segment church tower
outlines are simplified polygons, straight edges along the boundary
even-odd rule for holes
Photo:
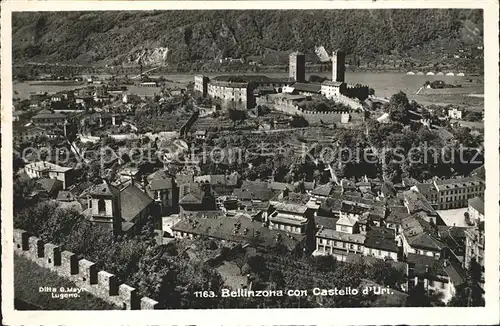
[[[340,50],[335,50],[337,51],[334,51],[331,58],[332,62],[332,81],[335,82],[345,82],[345,54],[344,52]]]
[[[294,52],[289,55],[289,78],[297,82],[305,82],[305,56],[303,53],[299,52]]]
[[[112,227],[114,236],[121,234],[122,228],[121,204],[120,201],[120,192],[117,188],[105,181],[103,183],[94,187],[89,193],[90,198],[88,204],[91,211],[91,221],[97,224],[105,226]]]

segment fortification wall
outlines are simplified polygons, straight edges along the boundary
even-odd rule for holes
[[[98,271],[95,263],[84,259],[78,260],[77,254],[64,250],[59,246],[49,243],[45,243],[40,239],[21,229],[14,229],[14,253],[24,257],[44,268],[46,268],[75,283],[75,285],[104,300],[124,310],[148,310],[159,309],[159,303],[151,298],[145,297],[140,298],[136,289],[126,284],[118,284],[115,275],[104,271]]]
[[[344,111],[346,112],[336,111],[324,112],[312,111],[303,109],[296,105],[290,105],[286,103],[277,103],[273,105],[275,109],[289,115],[295,115],[304,117],[309,123],[341,123],[343,116],[348,115],[349,117],[347,120],[348,122],[359,121],[363,119],[363,112],[359,113],[352,111]]]
[[[333,98],[331,99],[335,101],[343,104],[350,107],[353,110],[361,110],[362,108],[362,104],[356,99],[354,99],[344,95],[340,95]]]

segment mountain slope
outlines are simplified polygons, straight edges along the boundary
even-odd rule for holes
[[[482,45],[482,12],[478,10],[347,10],[299,11],[295,10],[225,11],[207,11],[152,11],[130,12],[38,12],[13,14],[13,53],[15,62],[37,61],[93,63],[103,61],[112,64],[132,63],[142,56],[146,63],[171,63],[205,61],[223,57],[243,57],[249,55],[261,55],[275,51],[300,50],[313,53],[316,46],[323,46],[329,51],[340,47],[350,54],[368,60],[384,54],[395,53],[403,54],[413,49],[435,44],[452,44],[456,45],[471,44]]]

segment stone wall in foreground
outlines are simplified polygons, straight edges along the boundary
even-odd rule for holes
[[[64,250],[59,246],[49,243],[45,243],[40,239],[21,229],[14,229],[14,253],[24,257],[44,268],[46,268],[71,281],[78,287],[86,290],[91,294],[124,310],[146,310],[159,309],[159,303],[151,298],[145,297],[140,298],[136,289],[126,284],[118,284],[115,275],[104,271],[98,271],[95,263],[84,259],[79,260],[76,254]]]

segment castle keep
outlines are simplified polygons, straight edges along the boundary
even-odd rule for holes
[[[348,106],[353,110],[358,111],[363,109],[361,102],[368,97],[369,87],[364,85],[352,85],[345,82],[345,53],[340,50],[335,50],[330,57],[332,64],[332,79],[321,83],[307,82],[305,74],[305,54],[300,52],[294,52],[289,55],[289,77],[282,79],[270,78],[263,76],[246,75],[242,76],[218,76],[211,80],[207,77],[202,75],[195,76],[194,91],[202,97],[209,97],[220,101],[222,109],[250,109],[257,105],[271,105],[276,109],[283,112],[293,114],[298,113],[309,120],[328,122],[339,119],[332,113],[315,113],[311,112],[305,113],[297,109],[292,105],[283,105],[273,100],[269,103],[270,96],[282,93],[291,95],[314,96],[322,96]],[[318,118],[319,114],[323,118]]]

